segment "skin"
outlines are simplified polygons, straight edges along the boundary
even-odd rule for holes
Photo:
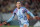
[[[24,27],[28,27],[25,23]]]
[[[20,1],[19,3],[18,1],[16,5],[19,10],[21,6],[21,5]]]

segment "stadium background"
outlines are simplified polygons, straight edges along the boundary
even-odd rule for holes
[[[3,21],[6,21],[12,16],[13,12],[13,10],[17,7],[15,6],[17,1],[21,1],[23,7],[27,6],[25,7],[34,14],[34,15],[39,17],[40,19],[40,0],[0,0],[0,25],[1,25]],[[37,26],[40,27],[40,20],[38,20],[30,19],[29,22],[30,26],[35,26],[33,27]],[[12,25],[13,25],[17,27],[19,25],[18,22],[17,16],[15,16],[15,17],[12,21],[7,24]],[[29,4],[24,4],[27,2]],[[30,18],[32,18],[31,16]],[[0,27],[1,27],[2,26],[0,26]]]

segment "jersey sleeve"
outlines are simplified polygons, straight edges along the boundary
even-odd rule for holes
[[[25,8],[25,10],[28,14],[34,18],[35,17],[29,10]]]
[[[7,23],[11,21],[15,16],[15,11],[14,9],[12,17],[8,20],[7,19]]]

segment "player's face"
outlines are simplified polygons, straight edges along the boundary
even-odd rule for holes
[[[21,3],[19,2],[18,1],[16,5],[18,9],[19,8],[21,7]]]

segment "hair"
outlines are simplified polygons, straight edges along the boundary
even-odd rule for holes
[[[18,1],[15,3],[20,2],[21,4],[21,1]]]

